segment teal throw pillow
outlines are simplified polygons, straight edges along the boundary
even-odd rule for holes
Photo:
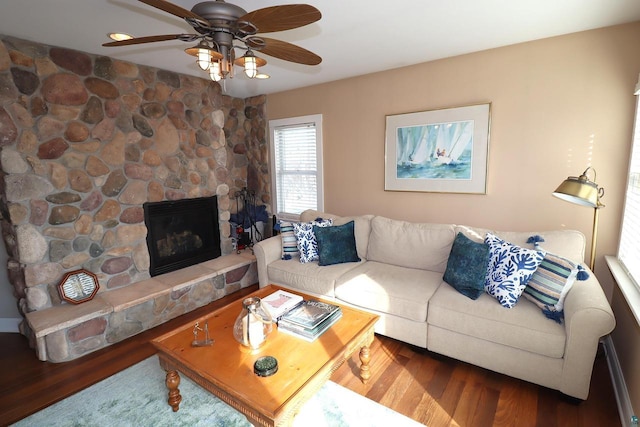
[[[476,300],[485,292],[484,285],[490,253],[488,245],[482,242],[476,242],[471,240],[462,233],[458,233],[455,238],[447,263],[447,268],[442,279],[462,294],[471,299]]]
[[[354,220],[339,226],[321,227],[314,225],[313,230],[317,240],[318,248],[319,265],[324,266],[342,263],[362,261],[357,254],[354,230]]]

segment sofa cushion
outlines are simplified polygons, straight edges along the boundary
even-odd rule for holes
[[[271,283],[280,284],[314,294],[334,297],[334,287],[336,279],[355,267],[360,264],[354,263],[337,264],[328,266],[319,266],[317,262],[312,262],[304,263],[280,260],[276,260],[267,266],[268,277]]]
[[[442,273],[396,266],[370,261],[358,265],[336,281],[335,290],[336,298],[356,306],[375,311],[394,315],[418,322],[425,322],[429,300],[438,287],[442,282]]]
[[[368,260],[404,267],[413,268],[438,272],[442,274],[446,269],[447,260],[455,237],[453,225],[421,223],[413,223],[376,216],[371,221],[371,231],[368,250]]]
[[[484,284],[486,276],[489,259],[489,248],[486,244],[474,241],[468,238],[462,233],[458,233],[455,238],[447,263],[447,267],[443,277],[444,281],[466,296],[474,300],[484,293]]]
[[[334,220],[330,219],[325,219],[319,218],[315,220],[307,223],[293,223],[294,231],[297,241],[297,246],[300,256],[300,262],[304,263],[318,260],[317,243],[313,229],[314,226],[325,227],[331,226]]]
[[[545,315],[559,322],[562,318],[564,299],[574,283],[578,274],[578,265],[567,259],[556,255],[547,253],[544,259],[526,286],[524,293],[525,297],[540,307]]]
[[[428,323],[441,328],[496,343],[554,358],[563,358],[566,339],[566,335],[564,326],[551,321],[544,316],[536,305],[524,298],[513,308],[506,310],[487,294],[483,294],[475,301],[462,296],[454,289],[449,286],[440,286],[429,302]]]
[[[487,233],[485,241],[489,246],[490,252],[490,259],[485,282],[485,291],[499,301],[501,305],[507,308],[512,308],[518,301],[525,288],[527,283],[544,258],[545,252],[531,249],[523,248],[498,238],[491,233]]]
[[[357,254],[354,230],[354,220],[342,225],[327,227],[322,227],[314,226],[313,229],[318,245],[319,266],[324,266],[349,262],[357,262],[361,261]]]

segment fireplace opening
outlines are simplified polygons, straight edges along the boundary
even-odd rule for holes
[[[147,228],[147,244],[150,256],[150,276],[154,276],[183,268],[216,258],[221,255],[220,235],[217,202],[217,196],[199,198],[157,202],[148,202],[143,204],[145,224]]]

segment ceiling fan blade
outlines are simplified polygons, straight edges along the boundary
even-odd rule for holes
[[[171,14],[184,19],[189,18],[207,22],[207,20],[192,12],[179,6],[164,0],[138,0],[146,4],[164,11]]]
[[[192,41],[198,38],[198,35],[184,34],[175,34],[171,35],[162,35],[139,37],[126,40],[105,43],[101,46],[108,47],[113,47],[131,45],[150,43],[170,40],[174,40],[178,39],[184,41]]]
[[[267,7],[250,12],[239,18],[239,21],[248,21],[257,27],[257,32],[262,33],[282,31],[301,27],[317,21],[321,19],[321,12],[316,8],[310,5],[304,4],[295,4],[291,5],[284,5]]]
[[[256,48],[260,52],[267,55],[287,61],[307,65],[317,65],[321,63],[322,59],[321,57],[310,51],[296,45],[286,42],[280,40],[262,37],[258,37],[264,42],[264,46],[260,48],[259,44],[252,45],[250,38],[247,42],[248,46]]]

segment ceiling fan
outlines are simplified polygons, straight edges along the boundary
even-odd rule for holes
[[[255,56],[254,51],[290,62],[308,65],[317,65],[323,60],[317,55],[299,46],[276,39],[258,36],[256,34],[282,31],[301,27],[320,20],[322,15],[317,8],[306,4],[297,4],[266,7],[248,13],[240,7],[221,0],[207,1],[196,4],[190,11],[165,0],[138,0],[144,3],[183,19],[195,30],[197,34],[177,34],[137,37],[105,43],[105,47],[124,46],[174,40],[189,42],[199,41],[198,45],[185,49],[186,53],[197,58],[197,63],[203,71],[208,71],[210,78],[215,81],[233,77],[233,64],[241,66],[249,79],[264,76],[258,73],[258,68],[267,64],[265,59]],[[235,49],[246,51],[243,55],[236,59]]]

